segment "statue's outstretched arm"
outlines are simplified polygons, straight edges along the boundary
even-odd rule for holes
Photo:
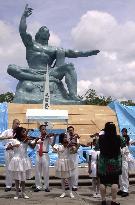
[[[82,57],[86,57],[94,55],[97,55],[100,51],[99,50],[95,50],[81,51],[67,50],[65,52],[65,57],[72,58]]]
[[[26,47],[31,44],[32,44],[32,39],[31,35],[26,32],[27,28],[26,19],[28,17],[32,14],[32,10],[34,10],[32,8],[28,8],[28,4],[26,4],[25,8],[20,21],[19,29],[20,35],[24,44]]]

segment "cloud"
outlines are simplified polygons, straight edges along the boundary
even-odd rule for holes
[[[78,81],[77,90],[78,94],[82,95],[85,94],[85,93],[92,84],[92,82],[88,80],[87,81],[83,80],[79,80],[81,81]]]
[[[0,57],[1,61],[0,68],[0,93],[3,93],[9,91],[13,91],[14,88],[15,90],[15,86],[17,82],[17,81],[9,76],[7,73],[7,69],[8,65],[13,63],[19,65],[25,65],[26,67],[25,53],[25,49],[24,49],[20,39],[20,36],[12,26],[6,22],[2,21],[0,21]]]
[[[89,11],[83,15],[77,25],[72,29],[71,34],[75,48],[83,50],[92,49],[98,49],[101,51],[98,55],[94,57],[94,69],[83,68],[85,74],[81,76],[80,83],[77,83],[81,86],[79,88],[80,92],[84,89],[81,83],[85,76],[87,72],[87,78],[85,77],[87,84],[90,83],[90,88],[93,84],[95,90],[100,94],[111,96],[118,99],[120,98],[135,99],[134,95],[135,85],[134,81],[135,77],[135,21],[129,21],[122,23],[118,22],[116,18],[108,13],[104,12],[94,11]]]
[[[59,47],[61,43],[61,41],[59,37],[57,36],[59,35],[57,35],[51,31],[50,30],[50,34],[49,45]]]

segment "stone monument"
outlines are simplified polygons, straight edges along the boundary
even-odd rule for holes
[[[47,65],[49,69],[49,72],[50,100],[51,104],[81,104],[81,99],[77,95],[77,75],[73,63],[65,63],[65,58],[69,58],[86,57],[99,54],[99,50],[77,51],[72,50],[68,50],[48,45],[50,35],[49,30],[46,26],[41,27],[38,31],[35,36],[35,41],[32,37],[27,31],[27,27],[26,20],[32,13],[33,8],[29,8],[27,4],[21,18],[19,28],[20,35],[23,42],[26,48],[26,59],[28,64],[28,68],[18,66],[13,64],[8,66],[7,73],[20,81],[17,83],[16,91],[13,103],[39,104],[43,103],[44,87],[45,83],[44,82],[44,77],[46,73]],[[62,80],[64,77],[67,88],[64,87]]]

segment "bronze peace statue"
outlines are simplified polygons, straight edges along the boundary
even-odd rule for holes
[[[32,13],[33,8],[29,8],[27,4],[21,18],[19,28],[20,35],[23,42],[26,48],[26,59],[29,67],[28,68],[17,66],[13,64],[8,66],[7,73],[20,81],[17,83],[16,91],[14,101],[16,103],[43,103],[44,85],[44,76],[48,65],[49,71],[49,78],[50,94],[50,98],[51,104],[81,104],[81,99],[77,97],[77,75],[73,63],[65,63],[65,58],[69,58],[86,57],[99,54],[99,50],[77,51],[72,50],[68,50],[48,45],[50,35],[49,30],[46,26],[41,27],[38,31],[35,36],[35,41],[32,37],[27,31],[27,27],[26,20]],[[64,87],[62,80],[65,76],[65,81],[67,88]]]

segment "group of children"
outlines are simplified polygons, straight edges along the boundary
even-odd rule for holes
[[[41,125],[39,128],[40,132],[40,136],[36,139],[32,139],[27,136],[27,130],[24,128],[19,126],[20,124],[19,119],[14,119],[12,129],[9,129],[3,132],[0,137],[1,139],[6,140],[5,148],[6,148],[5,154],[6,166],[6,186],[5,191],[9,191],[11,190],[13,179],[15,182],[16,194],[14,199],[19,199],[19,189],[21,188],[23,198],[28,199],[28,197],[25,192],[25,185],[26,179],[31,178],[32,165],[31,160],[27,154],[27,150],[28,146],[34,149],[36,146],[36,151],[35,174],[35,183],[36,187],[34,191],[37,192],[42,190],[42,175],[44,179],[44,188],[45,192],[50,192],[49,185],[49,163],[50,161],[48,151],[49,153],[49,145],[51,145],[54,152],[58,152],[58,158],[55,164],[56,176],[61,179],[62,188],[63,192],[60,196],[61,198],[65,197],[66,193],[65,181],[68,181],[69,190],[69,194],[71,198],[75,198],[71,190],[77,190],[78,182],[78,158],[77,151],[79,147],[79,136],[74,133],[74,129],[71,125],[67,129],[67,133],[60,134],[59,139],[60,144],[55,144],[54,140],[54,136],[52,134],[48,134],[46,130],[46,125]]]

